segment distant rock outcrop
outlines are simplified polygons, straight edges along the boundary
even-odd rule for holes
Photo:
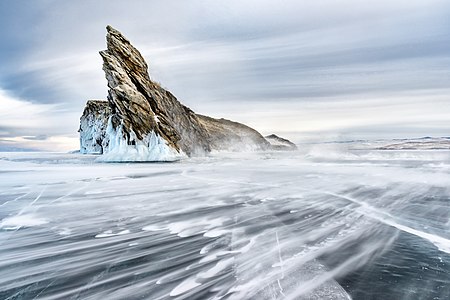
[[[147,64],[137,49],[118,31],[108,25],[107,30],[107,50],[100,51],[103,61],[103,67],[108,83],[108,101],[88,101],[81,120],[80,129],[80,153],[104,153],[105,160],[116,161],[131,161],[170,160],[185,154],[189,156],[205,154],[213,150],[237,151],[246,150],[266,150],[271,149],[271,145],[262,135],[252,128],[236,122],[199,115],[180,103],[173,94],[163,88],[149,77]]]
[[[292,150],[297,150],[297,146],[295,144],[288,140],[280,137],[274,134],[272,134],[265,137],[265,139],[270,143],[272,148],[275,150],[289,150],[294,151]]]
[[[209,144],[213,150],[242,151],[253,151],[266,150],[270,149],[270,143],[257,131],[243,124],[221,118],[222,119],[217,119],[197,114],[198,119],[209,134]]]

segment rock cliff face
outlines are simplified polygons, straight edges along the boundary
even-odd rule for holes
[[[108,102],[99,100],[89,100],[87,103],[80,120],[80,126],[79,130],[80,136],[80,152],[85,154],[88,153],[92,153],[103,154],[109,143],[109,139],[106,133],[106,129],[108,124],[108,119],[111,114],[111,110],[108,104]]]
[[[173,94],[163,88],[156,82],[152,81],[148,73],[148,66],[141,54],[120,32],[108,25],[107,30],[107,50],[99,51],[103,61],[103,67],[109,87],[108,96],[108,101],[89,101],[81,118],[80,131],[80,152],[85,153],[104,153],[105,160],[116,161],[131,161],[170,160],[181,155],[202,155],[213,150],[238,151],[245,150],[264,150],[271,149],[271,144],[259,133],[255,130],[242,124],[223,119],[216,119],[196,114],[189,108],[181,104]]]

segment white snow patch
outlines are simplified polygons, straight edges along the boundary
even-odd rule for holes
[[[113,233],[112,230],[107,230],[100,234],[98,234],[94,237],[97,238],[102,238],[116,236],[121,235],[128,234],[131,232],[128,230],[123,230],[117,233]]]
[[[68,228],[61,228],[57,233],[62,236],[67,236],[71,234],[73,232]]]
[[[27,214],[25,215],[18,215],[10,217],[4,218],[0,224],[0,228],[12,230],[18,229],[22,227],[30,227],[42,225],[48,223],[48,219],[40,218],[32,214]]]
[[[142,228],[143,231],[162,231],[168,228],[165,226],[161,226],[154,224],[153,225],[149,225]]]
[[[195,220],[175,222],[168,225],[168,228],[172,234],[176,234],[180,237],[187,237],[206,232],[210,230],[215,230],[216,228],[221,226],[229,220],[229,218],[223,217],[217,218],[203,218]]]
[[[220,260],[215,266],[208,270],[203,272],[198,273],[197,277],[200,278],[205,279],[210,278],[215,276],[224,270],[229,266],[234,263],[234,257],[231,257],[231,258]]]
[[[205,256],[199,260],[199,263],[203,263],[212,261],[218,259],[219,257],[228,255],[233,254],[241,254],[246,253],[255,245],[257,236],[253,237],[252,237],[246,245],[240,248],[235,248],[235,250],[227,251],[218,251],[214,253]],[[204,254],[209,252],[205,251],[204,248],[200,251],[200,254]]]
[[[192,289],[201,285],[201,283],[196,282],[196,278],[193,278],[191,277],[185,280],[177,286],[170,292],[170,296],[174,297],[182,294]]]
[[[213,229],[204,233],[204,236],[207,237],[217,237],[221,236],[230,232],[230,230],[220,229]]]
[[[90,191],[87,191],[86,190],[85,195],[95,195],[104,193],[104,191],[102,190],[94,190]]]

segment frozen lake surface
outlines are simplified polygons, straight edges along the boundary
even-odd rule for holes
[[[450,151],[397,151],[347,150],[345,145],[316,145],[295,153],[220,154],[170,163],[108,164],[95,162],[95,156],[51,153],[0,153],[0,299],[334,299],[450,299]]]

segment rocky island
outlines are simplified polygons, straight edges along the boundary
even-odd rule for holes
[[[102,153],[101,159],[107,161],[167,161],[174,160],[186,155],[191,156],[203,155],[212,151],[250,151],[273,150],[296,150],[295,144],[276,136],[263,137],[259,132],[243,124],[224,119],[217,119],[195,113],[189,108],[180,103],[175,96],[150,78],[147,64],[138,50],[117,30],[107,25],[107,50],[100,51],[103,61],[103,67],[109,88],[107,101],[97,100],[88,100],[80,120],[80,153]]]

